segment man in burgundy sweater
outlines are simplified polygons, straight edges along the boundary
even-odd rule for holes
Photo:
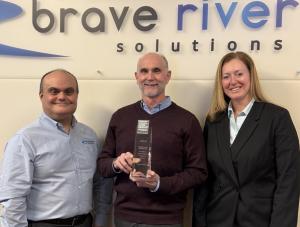
[[[188,190],[195,186],[203,183],[207,177],[207,171],[202,132],[200,124],[193,114],[172,102],[169,96],[165,96],[165,88],[171,78],[171,72],[168,68],[168,63],[165,57],[156,53],[147,53],[139,59],[135,76],[142,95],[142,100],[117,110],[111,118],[102,152],[98,161],[99,172],[105,177],[116,177],[115,183],[116,197],[114,207],[115,227],[155,227],[159,226],[170,227],[183,227],[183,211],[186,201],[186,195]],[[133,157],[137,124],[140,119],[150,122],[152,133],[151,169],[147,171],[146,178],[133,175]]]

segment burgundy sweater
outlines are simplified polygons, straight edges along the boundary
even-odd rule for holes
[[[113,114],[108,129],[102,152],[98,161],[98,165],[101,174],[105,177],[112,177],[116,176],[115,187],[117,194],[114,206],[115,213],[115,217],[126,221],[147,224],[175,224],[182,223],[183,219],[183,210],[185,205],[187,190],[195,186],[204,182],[207,176],[206,160],[202,132],[200,124],[194,115],[188,111],[178,106],[174,103],[169,107],[155,114],[151,115],[146,112],[141,108],[140,101],[120,109]],[[151,192],[145,188],[138,188],[129,178],[128,174],[122,173],[116,174],[112,169],[112,160],[124,152],[133,152],[137,120],[150,120],[152,131],[152,159],[151,164],[152,168],[160,177],[160,186],[157,192]]]

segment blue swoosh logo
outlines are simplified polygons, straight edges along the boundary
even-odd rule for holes
[[[27,57],[67,57],[65,56],[59,55],[46,53],[30,50],[19,48],[14,47],[6,45],[0,43],[0,55],[20,56]]]
[[[0,22],[4,20],[7,20],[16,17],[22,13],[23,12],[22,8],[15,4],[3,1],[0,1]]]
[[[37,51],[20,48],[15,47],[6,45],[0,43],[0,55],[18,56],[25,57],[66,57],[66,56],[54,54],[39,52]],[[0,23],[2,22],[16,17],[23,13],[23,9],[19,6],[13,3],[12,3],[5,1],[0,0]]]

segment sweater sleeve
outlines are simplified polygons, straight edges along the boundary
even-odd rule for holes
[[[192,227],[202,227],[207,226],[206,219],[206,210],[207,202],[209,187],[210,179],[209,175],[205,183],[200,185],[200,186],[194,188],[193,195],[193,201],[192,222]],[[205,144],[207,144],[207,138],[208,132],[209,122],[206,120],[204,128],[204,132],[203,132]],[[209,163],[208,165],[208,170],[209,168]],[[207,150],[205,146],[206,151],[207,153]],[[210,172],[210,170],[207,171]]]
[[[203,136],[201,127],[198,121],[193,114],[192,117],[186,122],[184,132],[182,138],[183,150],[184,156],[182,166],[183,164],[183,168],[181,172],[178,172],[171,176],[161,177],[160,182],[160,187],[158,191],[159,193],[174,194],[179,193],[187,190],[197,185],[201,184],[206,180],[207,176],[207,171],[206,158],[204,144]]]
[[[112,164],[113,161],[116,157],[116,139],[114,123],[115,121],[115,114],[114,114],[111,119],[108,127],[106,136],[102,150],[100,155],[98,159],[98,170],[100,171],[100,175],[104,177],[113,177],[117,174],[113,171]]]

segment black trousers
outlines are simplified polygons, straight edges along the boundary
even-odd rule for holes
[[[71,226],[73,225],[60,225],[47,223],[41,222],[34,222],[36,223],[32,223],[28,224],[28,227],[73,227]],[[92,227],[93,225],[93,219],[91,215],[89,215],[82,224],[74,225],[73,226],[76,227]]]
[[[181,224],[175,224],[159,225],[155,225],[143,224],[128,222],[123,220],[117,219],[115,217],[115,227],[183,227],[183,225]]]

